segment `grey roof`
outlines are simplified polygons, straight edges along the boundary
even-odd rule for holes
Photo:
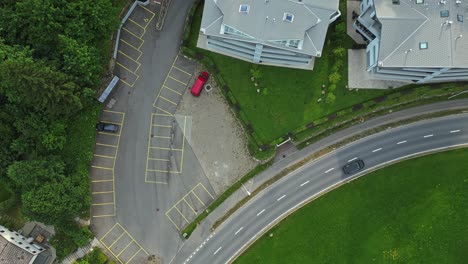
[[[220,36],[276,46],[315,56],[320,56],[322,51],[326,35],[330,21],[330,16],[338,10],[339,0],[301,0],[303,1],[284,0],[206,0],[203,15],[201,27],[204,30],[204,34]],[[298,39],[304,41],[302,50],[274,44],[268,41],[283,40],[289,39]],[[233,36],[220,35],[221,25],[225,24],[238,30],[252,37],[252,39]],[[283,21],[284,13],[289,13],[294,15],[293,22]],[[249,13],[240,13],[239,8],[241,4],[245,4],[249,6]]]
[[[20,264],[29,264],[32,259],[33,259],[34,255],[23,249],[11,243],[5,238],[2,236],[0,236],[0,264],[13,264],[11,263]]]
[[[376,15],[382,26],[381,35],[379,57],[379,66],[390,67],[468,67],[468,14],[467,12],[468,0],[461,0],[461,4],[457,4],[455,0],[446,0],[446,4],[441,4],[439,0],[424,0],[424,4],[416,4],[416,0],[401,0],[399,5],[392,4],[392,0],[374,0]],[[441,17],[440,11],[449,10],[449,17]],[[428,49],[420,49],[419,46],[423,41],[428,43]],[[457,21],[457,15],[463,15],[465,21],[461,22]]]

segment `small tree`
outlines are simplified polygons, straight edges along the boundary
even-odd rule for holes
[[[330,83],[335,84],[336,84],[340,81],[342,77],[341,76],[338,72],[334,72],[330,74],[329,79]]]
[[[335,102],[336,101],[336,97],[333,93],[329,92],[331,93],[328,93],[325,100],[327,104],[331,104]]]
[[[341,58],[345,55],[346,50],[342,47],[338,47],[334,49],[332,50],[334,51],[332,51],[335,56]]]
[[[256,79],[257,80],[261,79],[263,74],[262,74],[261,70],[259,66],[255,64],[253,64],[250,70],[252,77]]]

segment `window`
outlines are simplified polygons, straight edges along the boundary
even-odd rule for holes
[[[440,17],[449,17],[449,10],[443,10],[441,11],[440,12]]]
[[[241,4],[239,8],[239,12],[242,13],[248,13],[249,11],[249,5],[243,4]]]
[[[424,0],[416,0],[416,4],[424,4]]]
[[[457,21],[459,22],[463,22],[464,20],[464,19],[463,15],[458,14],[457,17]]]
[[[428,42],[421,42],[419,43],[419,47],[422,51],[422,49],[428,49]]]
[[[282,45],[288,47],[299,49],[303,49],[302,48],[303,41],[298,39],[291,39],[287,40],[281,40],[271,41],[277,44]]]
[[[283,20],[290,22],[293,22],[294,18],[294,15],[289,13],[284,13]]]
[[[222,29],[221,34],[231,35],[253,39],[253,37],[238,30],[225,24],[224,23]]]

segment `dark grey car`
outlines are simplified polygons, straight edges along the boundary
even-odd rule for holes
[[[114,124],[102,122],[100,122],[96,124],[96,130],[100,131],[107,132],[117,133],[119,130],[119,126]]]
[[[364,160],[358,159],[349,163],[344,166],[343,167],[343,171],[344,173],[350,175],[348,174],[353,174],[363,169],[365,165],[363,161]]]

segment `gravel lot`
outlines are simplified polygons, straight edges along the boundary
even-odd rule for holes
[[[246,139],[243,131],[215,84],[211,77],[208,83],[212,86],[211,91],[202,90],[201,96],[197,98],[191,95],[189,91],[201,68],[198,66],[190,84],[180,103],[176,114],[189,116],[191,117],[190,144],[211,184],[218,195],[238,179],[254,168],[257,164],[248,152]]]

